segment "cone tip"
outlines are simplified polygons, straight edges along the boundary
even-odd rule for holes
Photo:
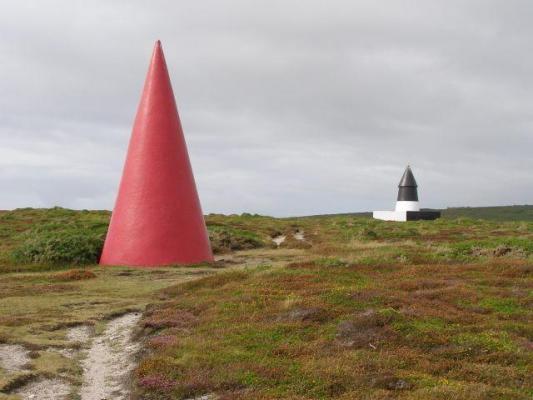
[[[160,40],[157,40],[155,43],[153,50],[152,57],[161,57],[163,53],[162,45]]]

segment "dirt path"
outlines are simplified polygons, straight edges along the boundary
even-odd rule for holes
[[[29,351],[22,346],[18,345],[2,344],[0,347],[0,367],[4,369],[9,372],[15,372],[22,371],[24,368],[31,360],[29,356]]]
[[[69,384],[59,379],[42,379],[31,382],[16,390],[14,393],[18,395],[25,400],[62,400],[67,398],[71,391],[71,388]]]
[[[15,390],[13,394],[16,394],[25,400],[54,400],[65,399],[70,392],[70,385],[58,379],[41,379],[31,382]],[[24,372],[29,372],[28,365],[31,361],[28,350],[20,345],[13,345],[5,344],[0,346],[0,367],[11,373]]]
[[[82,385],[79,393],[81,400],[125,400],[129,397],[130,381],[130,376],[135,366],[135,356],[140,348],[140,343],[134,341],[132,337],[134,329],[141,318],[141,313],[136,312],[123,315],[109,321],[103,333],[97,336],[93,336],[91,342],[92,328],[85,326],[72,327],[67,334],[67,338],[74,343],[90,343],[90,347],[85,351],[74,351],[81,359],[81,365],[83,370]],[[58,378],[52,379],[39,378],[31,381],[11,392],[26,400],[65,400],[72,394],[73,387],[66,381]],[[28,350],[19,345],[0,345],[0,366],[10,372],[20,372],[27,371],[26,365],[31,361]]]
[[[134,360],[135,354],[140,350],[140,344],[132,339],[133,330],[141,317],[141,313],[129,313],[114,319],[109,322],[103,334],[94,338],[86,357],[82,360],[83,374],[83,382],[80,392],[81,400],[126,400],[129,394],[129,377],[135,366]]]
[[[81,325],[69,329],[66,336],[67,340],[76,343],[85,343],[89,341],[91,337],[92,333],[91,327],[85,325]]]

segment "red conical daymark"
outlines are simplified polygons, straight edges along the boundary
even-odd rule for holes
[[[173,264],[189,264],[213,261],[212,253],[182,129],[161,44],[158,40],[155,47],[134,124],[118,195],[100,261],[101,265],[155,266]]]

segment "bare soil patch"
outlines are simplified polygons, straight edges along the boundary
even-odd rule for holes
[[[29,363],[31,360],[29,356],[29,351],[20,345],[2,344],[0,347],[0,367],[4,369],[9,372],[16,372],[21,371],[25,369],[25,365]]]
[[[24,400],[60,400],[67,399],[67,396],[70,394],[71,388],[69,384],[59,379],[41,379],[29,383],[14,391],[14,394],[19,395]]]

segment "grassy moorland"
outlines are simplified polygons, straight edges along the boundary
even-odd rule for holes
[[[441,211],[444,218],[451,218],[466,217],[476,219],[484,219],[504,221],[533,221],[533,205],[516,205],[514,206],[484,207],[465,207],[449,208]]]
[[[514,205],[512,206],[476,207],[452,207],[444,209],[431,209],[437,211],[441,211],[442,218],[447,219],[465,218],[501,221],[533,221],[533,205]],[[372,212],[361,212],[359,213],[341,214],[347,216],[372,217]]]
[[[27,359],[21,362],[26,364],[15,370],[3,367],[0,358],[0,399],[19,399],[10,393],[28,382],[59,378],[73,386],[72,399],[79,399],[76,393],[82,383],[81,378],[82,373],[78,349],[86,345],[72,341],[68,336],[72,327],[87,326],[95,334],[100,334],[111,317],[133,311],[143,311],[148,304],[157,303],[158,291],[169,286],[215,272],[214,267],[140,269],[124,268],[98,268],[96,264],[109,218],[109,212],[78,212],[57,208],[49,210],[26,209],[0,213],[0,354],[2,345],[15,345],[29,353]],[[10,348],[3,355],[15,362],[25,354],[15,354]]]
[[[206,220],[218,261],[215,266],[175,267],[147,270],[91,266],[97,260],[109,216],[107,212],[77,212],[63,209],[37,210],[26,209],[0,213],[0,342],[19,343],[34,349],[30,374],[79,379],[79,368],[74,361],[60,358],[46,349],[65,345],[65,327],[88,320],[97,327],[110,316],[132,309],[145,310],[141,325],[144,349],[135,374],[138,398],[149,400],[184,399],[212,393],[222,399],[528,399],[533,396],[533,335],[532,308],[533,222],[521,221],[506,222],[457,218],[429,222],[389,223],[356,216],[333,216],[281,219],[249,215],[235,216],[209,215]],[[0,391],[8,392],[20,378],[0,370]],[[278,247],[271,238],[286,238]],[[95,275],[78,281],[85,271]]]
[[[354,217],[322,217],[279,220],[262,217],[231,217],[213,216],[208,219],[210,225],[233,230],[267,243],[271,236],[283,234],[288,238],[280,247],[299,248],[299,259],[276,265],[267,261],[255,268],[224,273],[165,289],[162,294],[167,300],[146,313],[144,324],[153,337],[148,344],[152,352],[138,365],[137,376],[143,399],[185,398],[213,392],[226,399],[391,399],[528,399],[533,396],[532,367],[532,299],[533,223],[476,221],[463,219],[405,223],[389,223]],[[304,232],[304,241],[295,240],[293,233]],[[260,257],[262,250],[248,252],[247,257]]]
[[[220,271],[243,267],[253,267],[263,262],[263,259],[233,254],[231,262],[218,264],[144,269],[123,267],[101,268],[96,265],[102,247],[110,213],[105,211],[77,211],[56,208],[52,209],[21,209],[13,211],[0,211],[0,399],[20,399],[16,391],[33,382],[54,382],[58,379],[67,383],[71,390],[70,399],[79,399],[79,391],[83,382],[82,365],[83,354],[89,349],[90,343],[76,341],[68,336],[75,327],[88,327],[93,338],[99,337],[113,317],[135,311],[144,311],[147,305],[155,306],[167,298],[159,293],[161,289]],[[254,248],[265,245],[256,235],[231,227],[223,228],[215,224],[212,229],[213,243],[217,253],[242,249]],[[281,250],[266,256],[272,265],[290,260],[296,257],[291,250]],[[16,369],[10,368],[9,364],[18,364]]]

